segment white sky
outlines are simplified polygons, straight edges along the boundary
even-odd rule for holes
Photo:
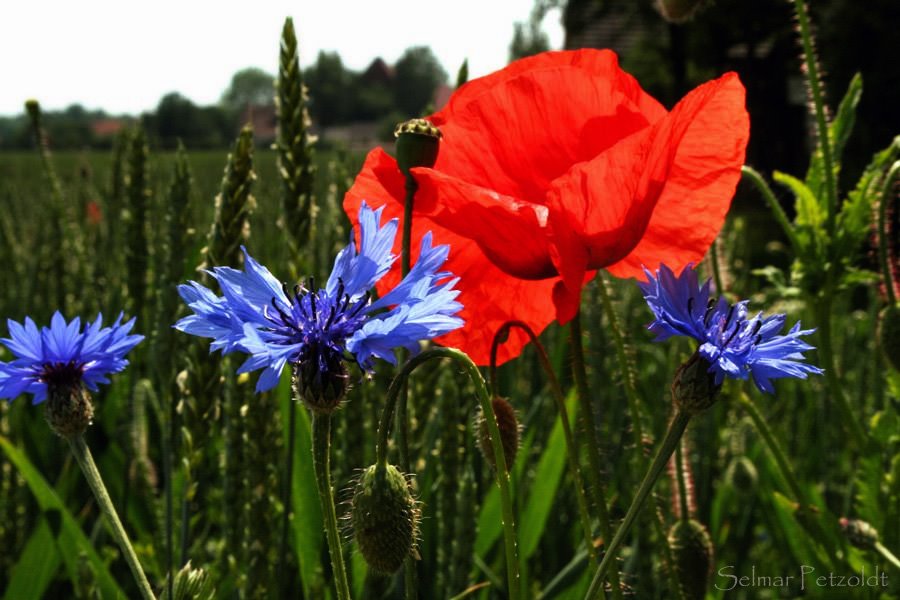
[[[526,21],[534,0],[292,0],[241,0],[162,0],[139,2],[128,0],[6,0],[0,3],[0,115],[22,113],[24,100],[36,97],[47,110],[60,109],[74,103],[115,113],[135,113],[155,107],[162,95],[175,90],[201,105],[216,103],[235,71],[252,65],[276,73],[280,33],[285,16],[292,16],[299,40],[302,66],[313,63],[320,49],[338,51],[347,67],[360,71],[377,55],[391,64],[411,45],[430,45],[452,80],[464,58],[468,58],[471,79],[505,66],[515,21]],[[558,11],[547,16],[542,25],[555,49],[561,47],[563,34]]]

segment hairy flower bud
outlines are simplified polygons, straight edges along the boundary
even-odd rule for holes
[[[704,525],[695,520],[680,520],[669,530],[668,539],[674,559],[674,567],[677,579],[681,588],[683,597],[689,600],[700,600],[704,598],[713,564],[713,545]]]
[[[320,413],[329,414],[336,410],[344,398],[348,389],[348,381],[349,377],[346,366],[339,354],[327,357],[323,353],[322,357],[328,364],[322,365],[316,360],[301,360],[294,368],[292,381],[296,396],[301,398],[309,410]]]
[[[509,472],[514,464],[519,444],[520,430],[518,419],[515,410],[507,399],[495,396],[492,400],[492,407],[495,414],[507,469]],[[488,425],[482,410],[479,410],[476,417],[476,423],[479,446],[484,457],[491,466],[496,470],[496,461]]]
[[[881,312],[879,317],[878,338],[882,353],[893,368],[900,371],[900,304],[896,304],[885,307]]]
[[[440,139],[442,135],[439,129],[428,121],[423,119],[411,119],[396,126],[395,130],[397,162],[400,169],[404,175],[409,176],[409,169],[416,167],[433,167],[438,155]]]
[[[90,394],[79,382],[75,384],[49,384],[45,413],[45,417],[52,430],[60,436],[66,438],[74,437],[83,433],[92,422],[94,412]]]
[[[879,540],[879,535],[877,530],[870,524],[861,520],[842,518],[838,521],[844,534],[853,546],[863,549],[872,549]]]
[[[726,471],[726,480],[738,491],[744,493],[750,493],[755,490],[758,479],[758,472],[754,464],[745,456],[734,457]]]
[[[715,375],[709,372],[710,364],[696,352],[689,359],[678,368],[672,384],[672,398],[678,408],[692,415],[696,415],[712,406],[717,400],[721,385],[715,385]]]
[[[364,559],[371,568],[382,573],[395,573],[413,551],[418,523],[418,509],[409,489],[409,484],[403,475],[392,465],[371,465],[360,476],[352,501],[351,520],[354,535]]]

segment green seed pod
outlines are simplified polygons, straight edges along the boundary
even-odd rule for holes
[[[356,487],[351,506],[351,522],[355,538],[366,562],[374,570],[388,574],[396,572],[414,549],[414,543],[417,532],[419,511],[409,489],[409,484],[403,475],[392,465],[372,465],[363,472]]]
[[[900,371],[900,303],[885,307],[879,315],[878,339],[879,345],[884,356],[890,365],[896,370]]]
[[[853,546],[863,549],[873,549],[879,540],[879,535],[877,530],[871,525],[865,521],[853,519],[842,518],[838,521],[844,534]]]
[[[751,493],[755,490],[758,480],[758,472],[754,464],[745,456],[734,457],[726,471],[726,480],[739,492],[747,494]]]
[[[49,384],[47,400],[45,410],[45,417],[52,430],[63,438],[70,438],[82,434],[92,422],[94,411],[90,395],[80,383],[73,385]]]
[[[692,519],[687,521],[680,520],[669,530],[668,539],[672,552],[677,579],[681,587],[682,595],[688,600],[700,600],[704,598],[713,564],[713,545],[704,525]]]
[[[500,434],[507,470],[511,470],[515,460],[519,444],[520,428],[515,410],[507,399],[495,396],[492,400],[492,406]],[[484,457],[491,466],[496,469],[496,462],[487,422],[484,417],[483,411],[479,410],[476,419],[477,433],[480,448]]]
[[[709,363],[696,352],[688,360],[679,367],[674,378],[671,389],[673,400],[680,409],[692,415],[696,415],[712,406],[718,398],[721,385],[716,385],[713,374],[709,373]]]
[[[404,175],[410,176],[410,169],[416,167],[433,167],[438,155],[440,139],[442,135],[439,129],[428,121],[423,119],[413,119],[397,125],[394,132],[396,140],[396,150],[398,166]]]

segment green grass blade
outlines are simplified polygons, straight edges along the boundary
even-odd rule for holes
[[[12,568],[10,572],[10,581],[3,596],[4,600],[18,600],[24,598],[42,598],[60,565],[60,559],[54,538],[45,518],[41,518],[32,533],[18,561]]]
[[[0,445],[9,459],[16,467],[33,494],[42,511],[57,510],[61,516],[61,527],[57,540],[59,551],[69,572],[78,572],[78,555],[84,552],[94,572],[97,584],[104,598],[122,598],[126,596],[116,582],[75,519],[65,506],[52,487],[37,470],[22,452],[4,437],[0,436]]]

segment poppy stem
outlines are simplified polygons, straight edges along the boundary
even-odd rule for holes
[[[591,583],[585,599],[592,600],[599,597],[603,587],[604,576],[616,557],[618,549],[624,540],[643,505],[676,449],[691,418],[690,414],[682,410],[678,410],[670,423],[651,465],[644,478],[621,524],[612,540],[609,544],[599,567]]]
[[[429,349],[412,358],[403,365],[388,389],[385,405],[379,427],[376,445],[376,464],[386,464],[390,425],[393,419],[395,406],[401,390],[405,386],[412,371],[422,364],[432,359],[441,358],[451,358],[463,366],[475,388],[484,415],[494,415],[493,408],[487,386],[478,368],[467,355],[458,349],[441,347]],[[500,491],[501,503],[501,517],[504,535],[509,600],[519,600],[519,568],[515,522],[510,489],[509,476],[498,425],[495,417],[485,419],[496,462],[495,477]]]
[[[498,330],[493,338],[489,371],[492,392],[495,396],[499,395],[497,376],[497,352],[503,340],[505,341],[510,330],[515,327],[525,332],[536,349],[541,364],[547,376],[553,396],[558,408],[566,445],[568,466],[576,491],[576,498],[587,550],[593,566],[597,566],[599,560],[597,550],[593,542],[593,530],[579,462],[578,446],[575,442],[562,388],[556,376],[546,350],[533,330],[523,321],[507,321]]]
[[[593,415],[594,411],[588,389],[583,347],[583,337],[579,311],[570,323],[570,328],[572,352],[572,368],[576,386],[580,409],[580,414],[588,452],[589,472],[600,523],[600,531],[605,547],[610,540],[611,532],[605,489],[601,476],[601,465],[597,432]],[[611,571],[609,576],[613,597],[617,599],[622,597],[619,584],[618,569]]]
[[[894,288],[894,283],[888,255],[888,246],[887,209],[891,196],[890,192],[895,179],[900,171],[900,161],[894,161],[884,178],[880,195],[878,221],[878,249],[883,275],[883,280],[889,306],[893,306],[897,301]]]
[[[330,472],[331,414],[312,411],[312,439],[313,461],[316,480],[328,544],[337,596],[338,600],[351,600],[350,592],[342,552],[341,538],[339,533]]]
[[[406,194],[404,204],[404,211],[401,253],[401,269],[403,278],[411,271],[411,243],[414,200],[418,186],[412,175],[408,174],[405,179],[405,186]],[[409,455],[409,421],[408,410],[409,390],[405,382],[400,392],[400,402],[397,415],[398,425],[398,436],[399,464],[401,470],[405,473],[411,473],[411,463]],[[415,600],[417,596],[417,566],[415,558],[411,556],[406,559],[404,578],[405,593],[407,600]]]
[[[799,253],[802,248],[802,246],[798,239],[794,228],[771,188],[761,174],[749,166],[745,165],[742,168],[742,174],[743,178],[749,180],[758,190],[761,194],[776,220],[784,231],[795,252]]]
[[[141,596],[144,600],[155,600],[155,596],[120,520],[89,449],[82,435],[78,434],[66,438],[74,456],[80,467],[97,501],[101,512],[106,519],[130,569],[140,592]]]

